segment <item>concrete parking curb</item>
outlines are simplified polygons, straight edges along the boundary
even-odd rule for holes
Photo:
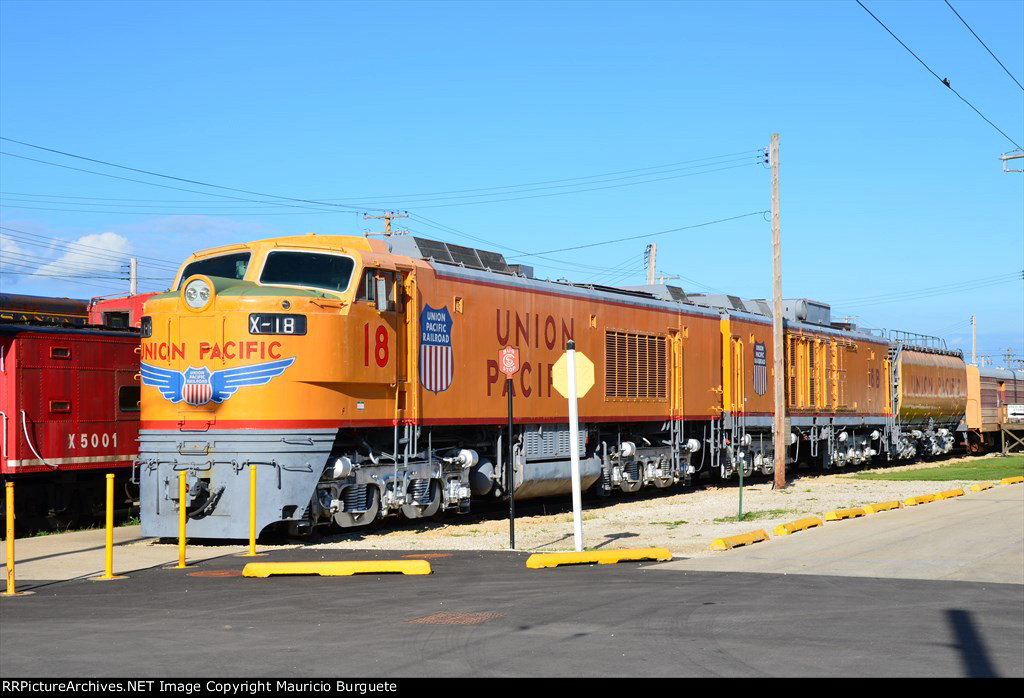
[[[865,516],[868,513],[862,508],[854,508],[850,509],[837,510],[826,512],[824,517],[825,521],[835,521],[850,518]]]
[[[982,482],[970,486],[970,491],[978,492],[989,489],[995,486],[993,482]]]
[[[561,565],[596,564],[614,564],[619,562],[647,560],[668,561],[672,559],[672,555],[666,548],[647,548],[645,549],[598,551],[589,551],[566,553],[537,553],[530,556],[526,563],[526,567],[531,569],[552,568]]]
[[[930,503],[935,501],[935,495],[927,494],[908,498],[903,503],[907,506],[914,506],[922,504]]]
[[[720,538],[713,541],[711,545],[711,550],[722,551],[746,545],[752,544],[770,539],[766,531],[762,530],[759,530],[748,533],[735,536]]]
[[[788,535],[796,532],[823,525],[822,521],[817,517],[807,517],[789,523],[778,525],[774,530],[774,535]]]
[[[945,491],[935,494],[935,500],[939,501],[956,497],[964,496],[964,491],[961,488]]]
[[[1003,478],[1000,482],[1000,484],[1005,485],[1013,484],[1024,483],[1024,476],[1012,476],[1014,477]]]
[[[316,562],[258,562],[245,565],[242,576],[264,578],[273,575],[307,575],[330,576],[350,576],[356,574],[380,574],[397,573],[407,575],[428,575],[432,573],[430,563],[425,560],[382,560],[378,561],[338,561]]]
[[[903,504],[898,500],[891,500],[889,501],[863,506],[865,513],[869,515],[884,511],[903,508]]]

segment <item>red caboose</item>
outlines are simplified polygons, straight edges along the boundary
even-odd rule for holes
[[[49,528],[99,515],[103,509],[104,473],[116,472],[118,503],[123,501],[137,449],[139,406],[138,357],[139,335],[133,333],[94,329],[60,328],[0,323],[0,419],[3,431],[0,470],[3,480],[16,482],[16,509],[19,529]]]

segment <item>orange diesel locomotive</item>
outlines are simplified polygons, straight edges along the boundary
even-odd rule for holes
[[[700,468],[728,477],[739,471],[771,473],[772,341],[767,304],[730,297],[690,296],[671,286],[616,288],[534,280],[528,268],[509,266],[500,254],[412,237],[374,239],[309,234],[229,246],[196,253],[185,262],[171,293],[155,296],[145,305],[141,360],[140,500],[144,535],[171,536],[177,532],[178,507],[186,507],[190,537],[242,538],[248,536],[249,470],[255,467],[257,530],[278,522],[298,534],[330,521],[349,528],[394,513],[417,519],[444,510],[468,511],[471,497],[503,497],[510,465],[517,498],[569,492],[570,472],[566,402],[552,386],[552,368],[570,338],[595,364],[596,384],[579,402],[582,485],[604,493],[683,484]],[[832,465],[948,450],[962,411],[963,363],[960,355],[830,324],[827,305],[795,300],[787,305],[787,396],[792,427],[788,459]],[[499,371],[498,351],[506,346],[518,347],[523,365],[509,383]],[[507,389],[515,395],[513,463],[506,456]],[[187,501],[178,502],[178,473],[186,472]]]

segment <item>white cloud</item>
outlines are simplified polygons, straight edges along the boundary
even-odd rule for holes
[[[41,266],[34,274],[45,277],[60,276],[71,277],[94,274],[116,274],[121,271],[124,263],[130,255],[132,246],[127,238],[112,232],[104,232],[84,236],[65,245],[63,254],[55,260]]]
[[[24,266],[27,262],[21,255],[26,251],[9,237],[0,232],[0,273],[0,288],[17,283],[20,274],[30,273],[29,269]]]

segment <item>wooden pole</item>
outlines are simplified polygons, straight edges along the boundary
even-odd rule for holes
[[[773,341],[774,393],[774,489],[784,489],[786,485],[785,466],[789,435],[785,433],[785,388],[781,280],[780,226],[779,199],[779,134],[773,133],[771,137],[770,155],[772,194],[771,213],[773,257]]]
[[[972,329],[972,365],[977,365],[976,354],[976,316],[972,315],[971,319]]]

